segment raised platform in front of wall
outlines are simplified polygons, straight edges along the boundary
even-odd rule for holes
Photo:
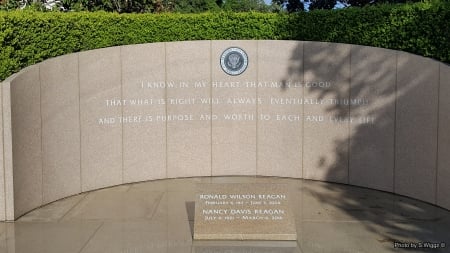
[[[50,202],[78,193],[119,184],[165,178],[231,175],[258,175],[302,178],[351,184],[405,195],[450,209],[450,133],[450,67],[440,62],[403,52],[363,46],[329,43],[293,41],[190,41],[123,46],[94,50],[54,58],[27,68],[2,82],[2,117],[1,155],[4,173],[0,173],[0,220],[12,220],[29,211]]]

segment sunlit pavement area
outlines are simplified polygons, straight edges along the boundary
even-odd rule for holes
[[[337,184],[305,180],[263,177],[209,177],[203,178],[169,179],[124,185],[95,191],[74,196],[55,202],[30,212],[13,223],[0,223],[0,253],[92,253],[96,252],[123,253],[163,252],[168,253],[176,252],[265,253],[361,252],[450,252],[450,212],[446,210],[412,199],[378,191]],[[267,242],[200,242],[192,240],[194,213],[194,202],[197,183],[282,183],[288,185],[290,197],[296,220],[298,237],[297,243]],[[395,242],[424,243],[445,243],[447,247],[436,249],[402,249],[394,246]]]

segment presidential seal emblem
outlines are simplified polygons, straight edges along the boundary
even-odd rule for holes
[[[242,74],[246,69],[248,65],[248,57],[244,50],[240,48],[235,47],[231,47],[231,48],[226,49],[222,54],[220,58],[220,64],[223,71],[228,74],[234,76]]]

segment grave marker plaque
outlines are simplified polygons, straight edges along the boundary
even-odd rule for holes
[[[289,205],[289,196],[285,186],[278,184],[199,184],[197,190],[195,206],[194,233],[194,239],[203,240],[280,240],[284,241],[297,239],[294,217]]]

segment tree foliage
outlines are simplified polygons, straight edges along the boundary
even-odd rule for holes
[[[255,11],[262,12],[268,12],[269,8],[269,6],[265,4],[266,3],[262,0],[225,0],[222,6],[225,11],[244,12]]]
[[[223,10],[227,11],[244,12],[249,11],[268,12],[272,10],[271,6],[265,4],[264,0],[176,0],[1,0],[6,1],[0,4],[0,9],[12,10],[34,5],[43,10],[57,10],[58,8],[48,8],[48,3],[56,1],[60,9],[67,11],[98,11],[100,10],[109,12],[128,13],[160,13],[167,12],[190,13],[213,12]]]
[[[299,0],[273,0],[272,2],[286,9],[289,13],[302,11],[306,10],[304,8],[304,2],[303,2]]]
[[[222,10],[240,12],[252,11],[265,12],[288,12],[290,13],[321,9],[328,9],[347,7],[361,7],[369,5],[388,3],[402,3],[420,1],[438,1],[448,2],[449,0],[273,0],[271,5],[265,4],[264,0],[0,0],[0,9],[12,10],[22,8],[26,6],[32,9],[39,10],[53,10],[60,9],[66,11],[96,11],[101,10],[110,12],[129,13],[160,13],[167,12],[190,13],[213,12]],[[59,3],[49,8],[51,2]]]
[[[175,1],[175,12],[184,13],[198,13],[210,11],[219,11],[220,9],[219,5],[217,4],[221,4],[219,1],[219,3],[214,0],[179,0]]]
[[[309,10],[326,9],[332,9],[336,6],[337,2],[336,0],[312,0],[310,1]],[[361,0],[363,1],[365,0]]]
[[[337,6],[344,7],[362,7],[371,5],[392,3],[406,3],[411,2],[409,3],[415,2],[422,1],[420,0],[307,0],[309,4],[309,10],[325,9],[327,10],[336,8]],[[442,1],[440,0],[430,0],[433,1]],[[441,0],[444,1],[449,1],[447,0]]]
[[[293,12],[304,11],[304,3],[299,0],[288,0],[287,3],[287,11],[291,13]]]

